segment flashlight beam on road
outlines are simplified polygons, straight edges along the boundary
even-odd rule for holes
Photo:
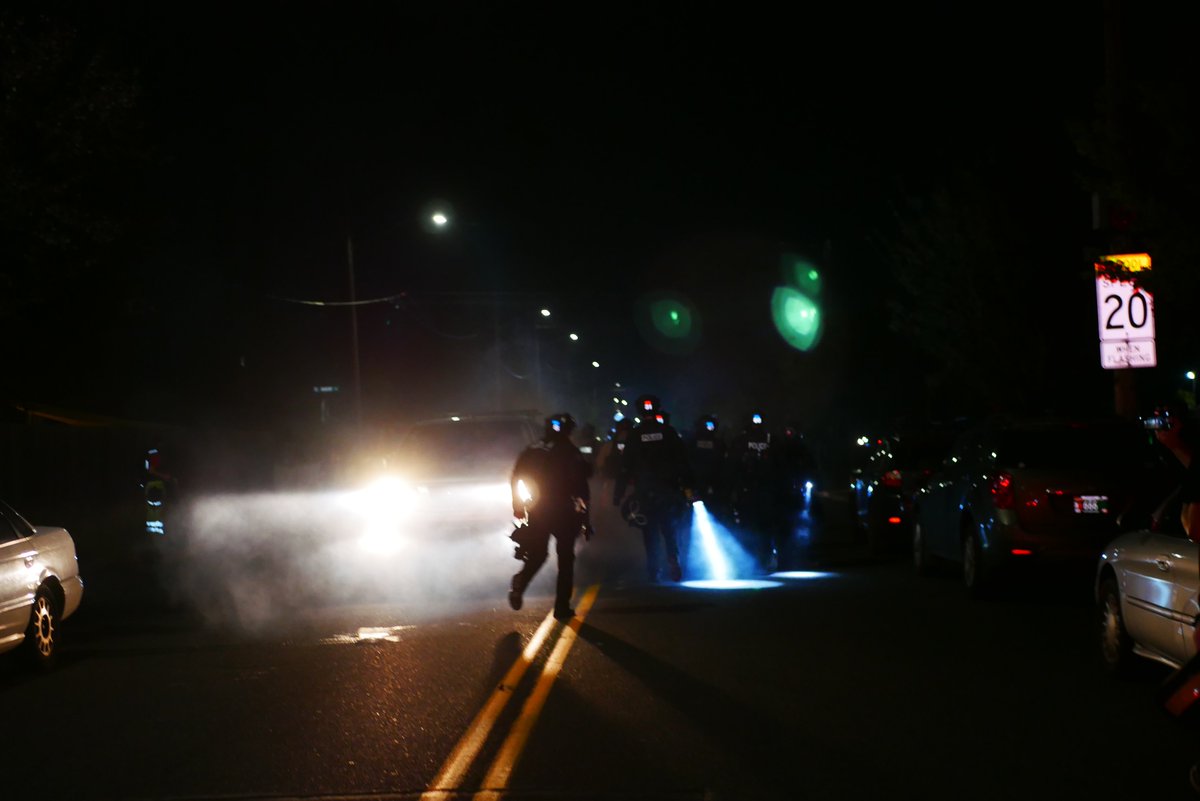
[[[701,547],[710,569],[711,578],[718,581],[726,581],[732,577],[732,569],[726,556],[719,544],[713,526],[712,519],[703,501],[695,501],[693,505],[693,521],[694,527],[700,538]]]
[[[739,564],[745,564],[746,556],[736,544],[729,533],[713,519],[702,501],[695,501],[693,507],[692,532],[695,546],[699,548],[701,558],[707,563],[709,579],[690,579],[681,583],[684,587],[707,590],[753,590],[773,588],[782,586],[782,582],[766,579],[744,579],[735,577]]]

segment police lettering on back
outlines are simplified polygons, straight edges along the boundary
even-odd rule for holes
[[[665,556],[671,581],[681,581],[683,568],[679,560],[678,534],[691,500],[693,480],[685,446],[677,431],[670,425],[668,413],[662,410],[659,398],[645,394],[636,401],[640,420],[633,430],[622,456],[621,469],[614,486],[613,503],[620,507],[627,521],[642,530],[648,578],[652,581],[658,580],[660,547]],[[632,488],[629,498],[625,497],[627,488]]]

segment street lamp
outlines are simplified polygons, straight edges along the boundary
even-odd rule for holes
[[[599,362],[597,361],[592,361],[591,365],[595,368],[599,368],[600,366]]]
[[[549,309],[544,308],[540,310],[541,317],[547,318],[551,316],[551,313]]]
[[[425,204],[421,210],[421,224],[427,230],[433,232],[441,231],[449,228],[451,222],[455,220],[455,210],[452,204],[444,199],[436,198]]]
[[[570,332],[569,337],[572,341],[577,341],[579,340],[579,336],[575,333],[571,333]]]

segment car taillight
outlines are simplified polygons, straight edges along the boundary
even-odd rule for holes
[[[1000,509],[1012,509],[1014,506],[1014,492],[1012,484],[1013,480],[1011,475],[1007,473],[999,473],[992,482],[991,492],[995,508]]]
[[[898,489],[902,487],[902,473],[898,470],[892,470],[885,473],[882,477],[882,485],[887,488]]]

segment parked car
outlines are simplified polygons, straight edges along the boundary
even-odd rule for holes
[[[64,528],[32,525],[5,503],[0,500],[0,653],[21,648],[35,664],[46,668],[54,662],[60,641],[60,624],[79,608],[83,590],[74,541]]]
[[[912,544],[914,566],[925,574],[942,561],[960,565],[964,584],[973,595],[988,589],[1008,567],[1053,564],[1091,565],[1108,542],[1118,533],[1115,521],[1119,513],[1131,503],[1145,474],[1159,459],[1143,429],[1123,421],[1083,421],[992,422],[970,430],[958,438],[947,458],[914,497]]]
[[[1200,546],[1188,539],[1179,525],[1168,525],[1157,530],[1145,529],[1124,534],[1111,541],[1100,556],[1095,578],[1095,596],[1098,612],[1100,649],[1104,664],[1114,673],[1128,673],[1139,657],[1154,660],[1178,669],[1196,653],[1194,638],[1199,611],[1197,595],[1200,591]]]
[[[871,552],[876,555],[906,552],[911,542],[912,508],[913,496],[933,473],[950,450],[955,438],[961,431],[961,426],[930,426],[920,429],[908,429],[883,436],[862,436],[857,440],[852,463],[850,503],[854,523],[866,534]]]

